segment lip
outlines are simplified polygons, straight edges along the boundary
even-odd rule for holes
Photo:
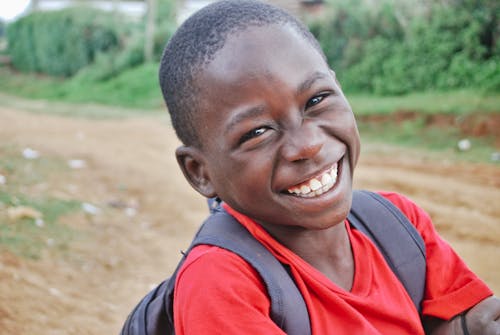
[[[282,205],[295,214],[304,218],[312,218],[322,214],[323,213],[334,211],[342,204],[344,203],[348,189],[348,181],[346,178],[346,173],[348,169],[347,162],[346,157],[342,157],[338,162],[338,176],[334,185],[327,191],[319,195],[311,197],[303,197],[292,194],[286,191],[281,193],[281,197]]]

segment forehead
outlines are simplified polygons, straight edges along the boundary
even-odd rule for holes
[[[310,41],[289,24],[273,24],[257,27],[250,27],[229,35],[222,49],[216,52],[212,61],[207,64],[202,71],[202,77],[209,77],[211,81],[220,77],[229,82],[234,76],[251,75],[256,76],[265,72],[272,73],[288,66],[301,66],[326,65],[322,56]]]
[[[237,96],[273,85],[275,89],[283,86],[300,84],[302,80],[316,72],[329,73],[329,68],[321,53],[302,35],[293,26],[273,24],[260,27],[251,27],[228,36],[223,48],[217,51],[212,60],[199,71],[196,81],[199,102],[208,108],[207,104],[217,103],[232,97],[234,101]]]

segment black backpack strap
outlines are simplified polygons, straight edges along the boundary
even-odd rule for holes
[[[217,246],[233,252],[241,257],[246,261],[258,272],[265,284],[271,303],[271,318],[279,327],[289,335],[306,335],[311,334],[309,315],[303,298],[294,281],[285,268],[264,246],[251,235],[249,231],[224,210],[217,210],[208,218],[200,229],[192,243],[189,250],[200,244]]]
[[[120,333],[122,335],[166,335],[173,334],[173,326],[169,325],[165,305],[166,290],[169,283],[169,279],[167,279],[147,294],[139,303],[128,316]]]
[[[417,309],[421,314],[421,304],[424,294],[426,278],[426,254],[424,241],[414,226],[396,206],[379,194],[367,191],[353,191],[353,203],[348,219],[352,226],[366,234],[374,243],[383,255],[392,270],[401,282],[410,296]]]

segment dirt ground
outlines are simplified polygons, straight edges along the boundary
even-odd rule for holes
[[[0,333],[16,335],[101,334],[117,334],[128,312],[147,291],[170,273],[180,257],[179,251],[187,246],[195,229],[207,212],[204,200],[191,190],[178,169],[173,154],[178,143],[165,117],[136,117],[119,120],[91,120],[79,118],[67,118],[29,113],[11,108],[0,107],[0,143],[8,143],[20,148],[33,147],[46,157],[62,159],[83,159],[88,163],[85,168],[52,175],[43,183],[30,187],[27,192],[90,202],[102,209],[99,214],[91,217],[78,212],[61,218],[61,222],[82,233],[64,252],[51,252],[49,247],[38,261],[21,258],[5,251],[0,252]],[[431,214],[438,229],[466,261],[496,292],[500,294],[500,166],[442,161],[435,155],[365,144],[356,176],[356,187],[400,191],[411,197]],[[120,206],[110,207],[110,203],[132,204],[138,214],[126,213]]]

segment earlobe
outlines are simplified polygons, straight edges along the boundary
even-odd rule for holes
[[[195,190],[204,196],[210,198],[215,197],[216,194],[207,171],[206,163],[202,153],[199,149],[189,146],[181,146],[176,151],[176,155],[177,161],[186,179]]]

